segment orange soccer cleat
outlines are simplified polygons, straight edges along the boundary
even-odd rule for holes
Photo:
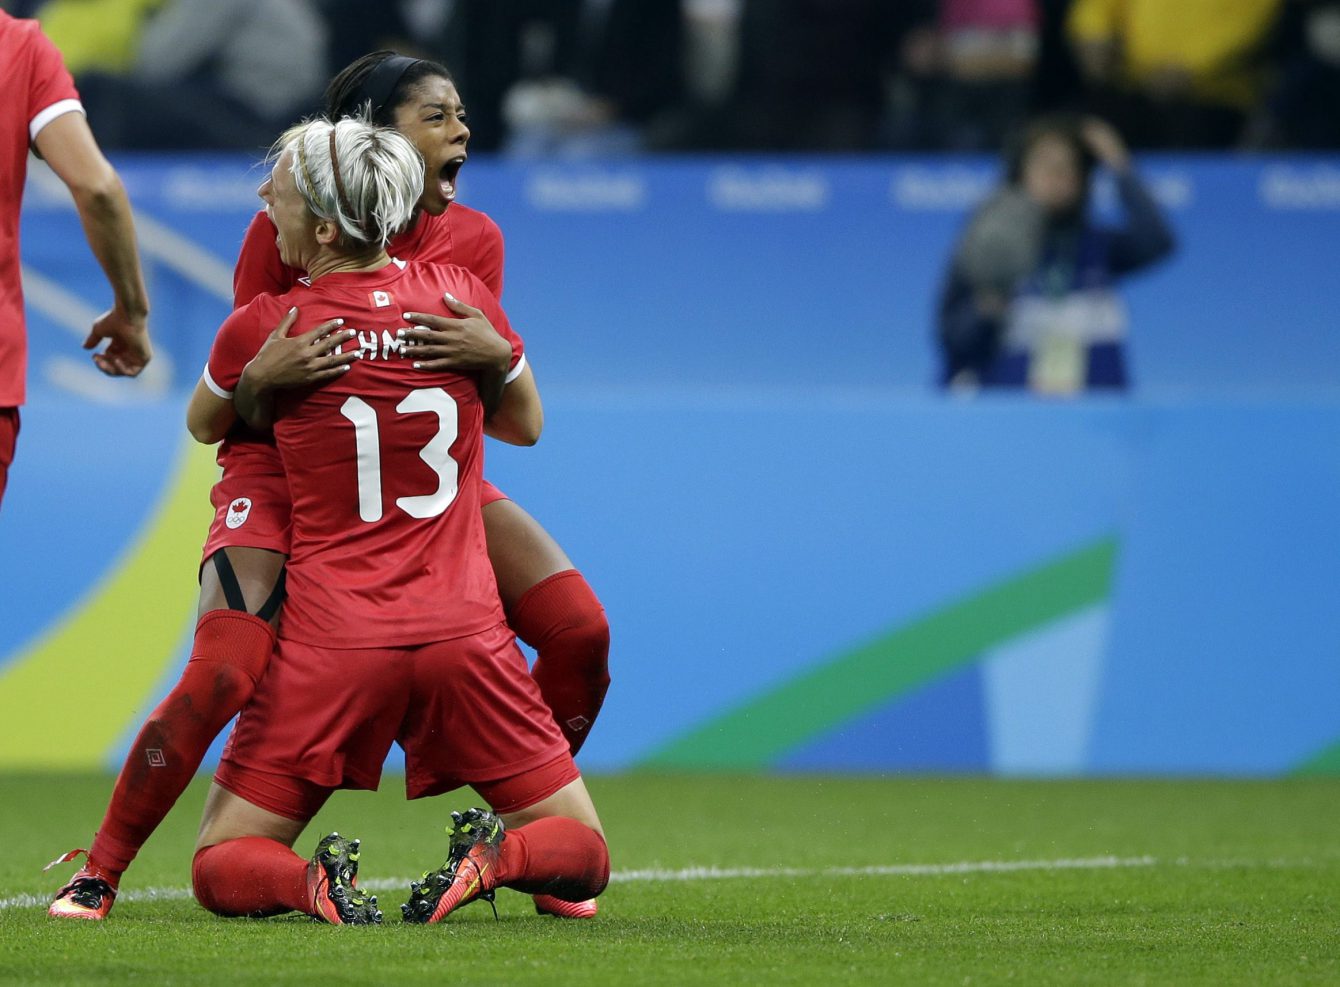
[[[376,896],[367,896],[355,886],[360,852],[360,840],[347,840],[335,832],[319,841],[309,869],[309,890],[312,896],[312,917],[330,924],[345,925],[381,924],[382,914],[376,907]]]
[[[107,873],[87,863],[57,893],[48,910],[50,917],[99,921],[106,918],[112,907],[117,893],[115,881]],[[47,865],[45,870],[75,859],[81,854],[87,857],[88,850],[77,849],[68,852]]]
[[[504,835],[503,823],[492,813],[481,809],[470,809],[463,813],[452,812],[453,826],[450,832],[450,846],[447,860],[439,870],[425,873],[421,882],[412,882],[410,899],[401,907],[405,922],[430,924],[439,922],[451,912],[473,900],[481,899],[493,904],[496,881],[496,868]]]

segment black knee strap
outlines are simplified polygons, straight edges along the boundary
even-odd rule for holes
[[[229,609],[246,613],[250,612],[234,570],[225,550],[220,549],[211,556],[218,574],[220,585]],[[272,619],[285,599],[286,577],[286,570],[281,569],[275,585],[269,596],[254,615],[267,622]]]
[[[256,616],[265,621],[270,621],[274,616],[284,601],[286,593],[286,569],[281,569],[274,588],[265,602],[257,612]]]
[[[227,556],[226,551],[221,549],[213,554],[212,557],[227,604],[229,609],[240,611],[244,613],[250,612],[231,563]]]

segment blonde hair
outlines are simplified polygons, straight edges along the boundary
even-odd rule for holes
[[[423,188],[424,164],[415,146],[395,129],[376,126],[356,116],[334,122],[319,117],[290,127],[273,145],[269,159],[276,160],[291,150],[290,174],[309,209],[317,216],[335,223],[346,246],[385,247],[388,241],[410,221]]]

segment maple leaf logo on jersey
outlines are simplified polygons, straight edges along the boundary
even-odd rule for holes
[[[246,522],[252,506],[251,499],[240,497],[232,501],[228,506],[225,523],[229,529],[236,529]]]
[[[370,293],[369,297],[371,302],[374,307],[383,308],[391,307],[393,303],[391,292],[378,290]]]

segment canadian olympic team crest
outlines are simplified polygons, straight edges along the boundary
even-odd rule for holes
[[[248,498],[240,497],[232,500],[228,506],[224,524],[230,529],[237,529],[246,522],[252,507],[252,501]]]

